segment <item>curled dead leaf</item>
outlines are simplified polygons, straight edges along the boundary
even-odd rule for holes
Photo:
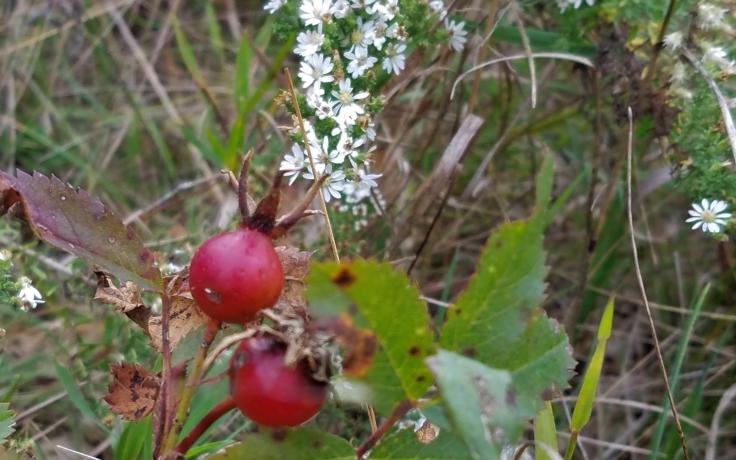
[[[119,289],[113,282],[110,275],[102,271],[96,271],[97,281],[97,288],[94,297],[94,299],[106,304],[114,306],[119,311],[125,313],[140,308],[146,308],[142,300],[138,286],[127,280]]]
[[[302,251],[295,247],[287,246],[278,246],[275,250],[281,262],[285,278],[284,288],[280,297],[273,309],[280,314],[288,316],[298,316],[306,319],[307,315],[307,303],[305,295],[305,288],[303,280],[308,271],[309,263],[312,253],[307,251]]]
[[[164,282],[167,292],[171,299],[169,323],[169,339],[172,350],[189,334],[206,325],[210,319],[199,309],[190,292],[187,269],[183,271],[166,278]],[[151,340],[153,346],[158,350],[162,351],[162,315],[153,315],[147,318],[145,329]]]
[[[111,365],[111,372],[113,379],[108,388],[108,392],[104,399],[110,406],[113,413],[119,415],[126,420],[135,421],[142,419],[153,411],[159,391],[159,378],[148,371],[139,364],[123,363]]]
[[[440,431],[440,427],[431,423],[430,421],[425,419],[423,423],[419,429],[415,431],[416,438],[420,443],[424,444],[428,444],[434,441],[439,435]]]

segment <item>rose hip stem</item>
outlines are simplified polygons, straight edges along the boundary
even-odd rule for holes
[[[191,447],[212,424],[225,414],[236,407],[234,399],[232,397],[228,397],[208,412],[175,448],[174,452],[183,456]]]
[[[193,395],[201,379],[203,371],[203,365],[210,346],[220,328],[221,322],[212,318],[207,325],[203,336],[202,341],[193,361],[191,370],[187,377],[187,379],[177,406],[174,421],[172,426],[164,438],[163,447],[161,451],[165,453],[174,448],[176,441],[185,421]]]

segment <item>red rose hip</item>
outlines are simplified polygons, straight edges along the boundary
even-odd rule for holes
[[[193,256],[190,267],[189,280],[192,296],[203,311],[212,318],[226,322],[243,323],[254,319],[258,311],[273,306],[280,296],[284,282],[282,266],[269,237],[257,231],[244,226],[234,231],[222,233],[211,238],[201,245]]]
[[[268,337],[254,337],[243,340],[231,361],[230,374],[231,394],[237,406],[244,415],[259,425],[269,427],[290,427],[302,424],[318,413],[325,401],[327,390],[327,384],[316,381],[309,376],[307,367],[299,364],[289,368],[285,363],[285,346]]]

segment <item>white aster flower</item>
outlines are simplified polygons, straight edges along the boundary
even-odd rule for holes
[[[563,13],[567,8],[567,7],[571,6],[576,9],[577,9],[583,4],[583,0],[557,0],[558,6]],[[590,6],[594,5],[595,0],[584,0],[587,5]]]
[[[303,172],[306,167],[305,156],[301,146],[294,142],[291,149],[292,155],[286,154],[280,165],[280,171],[284,171],[284,176],[289,177],[289,185],[292,185],[299,176],[300,173]]]
[[[376,49],[381,50],[386,40],[387,28],[386,22],[382,20],[377,20],[374,24],[371,40],[373,45]]]
[[[317,53],[307,58],[301,62],[300,69],[298,76],[302,80],[304,89],[311,86],[334,81],[334,78],[331,74],[334,66],[330,57],[326,57],[320,53]]]
[[[443,19],[447,16],[447,10],[443,0],[432,0],[429,4],[430,9],[439,15],[441,21]]]
[[[5,249],[1,250],[0,251],[0,262],[4,262],[7,261],[11,259],[11,254],[9,250]]]
[[[317,116],[320,120],[322,120],[335,117],[335,109],[336,101],[319,98],[308,104],[314,109]]]
[[[706,30],[713,29],[722,28],[726,25],[724,21],[724,17],[728,10],[717,5],[703,2],[698,7],[698,20],[702,28]]]
[[[335,91],[334,89],[331,94],[336,98],[335,109],[340,116],[354,121],[359,115],[364,113],[364,108],[356,102],[368,98],[369,94],[367,91],[362,91],[354,95],[350,78],[348,78],[340,81],[338,85],[340,90]]]
[[[386,37],[389,38],[401,40],[403,41],[405,37],[400,33],[400,29],[398,23],[393,23],[386,29],[385,34]]]
[[[671,50],[674,51],[678,50],[682,46],[684,38],[684,34],[680,31],[676,31],[669,34],[665,35],[664,40],[664,45]]]
[[[272,14],[286,4],[286,0],[269,0],[264,6],[264,10],[268,11],[270,15],[271,14]]]
[[[465,24],[461,21],[457,22],[451,20],[449,21],[445,20],[445,27],[449,34],[449,44],[450,48],[457,52],[462,51],[467,41],[467,36],[468,32],[464,28]]]
[[[392,43],[386,46],[385,52],[386,56],[382,62],[382,66],[384,70],[389,73],[394,73],[398,75],[405,67],[405,57],[404,52],[407,46],[401,43],[397,44]]]
[[[31,280],[26,277],[20,277],[21,288],[16,297],[23,304],[23,309],[26,310],[29,308],[35,309],[38,304],[44,303],[42,295],[32,284]]]
[[[350,6],[348,0],[335,0],[333,7],[333,14],[335,18],[339,19],[343,19],[347,16],[350,11]]]
[[[375,7],[376,0],[351,0],[351,7],[355,10],[363,10],[371,14]]]
[[[345,52],[344,56],[349,62],[347,68],[347,72],[354,78],[358,78],[364,75],[366,71],[374,66],[378,62],[377,58],[368,54],[367,48],[359,47],[355,47],[354,49]]]
[[[345,175],[343,171],[338,170],[333,172],[326,180],[322,188],[325,201],[329,202],[333,196],[336,199],[340,199],[341,195],[345,188]]]
[[[324,42],[324,34],[318,30],[307,30],[299,33],[297,37],[297,45],[294,52],[298,55],[306,58],[315,54],[320,50]]]
[[[356,26],[351,35],[351,42],[355,48],[356,47],[366,48],[373,43],[374,31],[374,21],[369,21],[364,23],[362,17],[357,17]]]
[[[700,204],[696,203],[692,203],[692,208],[688,212],[691,217],[686,220],[686,222],[695,224],[691,227],[694,230],[701,226],[703,232],[717,233],[721,231],[721,226],[726,226],[727,220],[731,217],[731,213],[724,212],[728,206],[726,202],[719,200],[713,200],[703,199]]]
[[[333,10],[332,0],[303,0],[300,9],[300,17],[306,25],[318,26],[321,27],[323,23],[331,21]]]

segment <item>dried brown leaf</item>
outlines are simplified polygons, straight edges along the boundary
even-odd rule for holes
[[[109,386],[107,394],[104,399],[111,407],[112,412],[130,421],[138,421],[151,413],[155,405],[159,389],[159,378],[137,364],[123,363],[111,365],[111,373],[114,379]]]
[[[275,248],[277,254],[281,262],[283,268],[285,279],[284,288],[280,297],[273,309],[280,314],[288,316],[295,315],[306,319],[307,311],[307,302],[305,296],[305,288],[303,280],[308,271],[311,252],[302,251],[295,247],[287,246],[280,246]]]
[[[171,298],[171,304],[169,322],[169,341],[173,350],[179,342],[192,332],[206,325],[210,319],[201,311],[192,297],[190,292],[187,272],[181,272],[165,280],[166,288]],[[162,351],[162,315],[148,317],[146,328],[148,334],[154,347],[158,350]]]
[[[141,298],[141,294],[139,288],[133,283],[127,280],[119,289],[112,281],[109,274],[99,271],[95,272],[98,279],[97,288],[94,299],[106,304],[114,306],[119,311],[125,313],[140,308],[146,308]]]

